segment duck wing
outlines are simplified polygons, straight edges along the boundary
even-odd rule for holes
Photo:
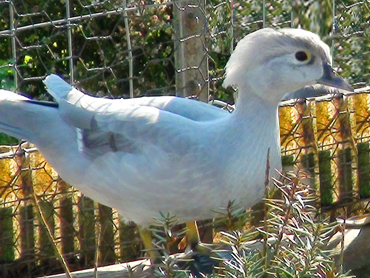
[[[59,105],[59,113],[65,121],[76,128],[79,149],[91,159],[109,152],[121,152],[133,154],[141,154],[147,145],[167,153],[181,155],[200,140],[202,129],[207,122],[229,116],[228,112],[204,103],[188,99],[173,97],[149,97],[126,100],[122,99],[116,100],[96,98],[85,94],[68,84],[56,75],[50,75],[44,81],[48,91],[56,100]]]

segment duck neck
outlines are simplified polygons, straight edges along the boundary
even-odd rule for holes
[[[244,119],[250,123],[251,119],[255,119],[258,122],[263,122],[278,123],[278,115],[277,111],[278,107],[278,101],[273,101],[264,99],[256,94],[249,94],[247,95],[243,94],[239,94],[238,98],[236,102],[236,109],[233,113],[233,117],[241,119],[240,120]]]
[[[232,119],[231,121],[234,128],[240,130],[237,138],[232,138],[234,142],[233,146],[238,145],[240,146],[235,154],[235,162],[240,157],[243,150],[247,150],[248,154],[254,153],[250,151],[251,145],[261,149],[262,156],[267,155],[267,151],[270,150],[270,164],[272,169],[281,169],[280,146],[280,132],[278,114],[278,102],[268,101],[254,94],[249,94],[247,97],[242,95],[240,97],[237,101],[235,110],[232,114]],[[274,170],[270,173],[276,174]],[[246,140],[241,140],[241,138],[246,138]]]

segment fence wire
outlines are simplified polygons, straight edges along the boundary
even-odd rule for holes
[[[149,1],[103,0],[22,0],[0,1],[0,87],[16,91],[40,99],[49,99],[41,80],[50,73],[57,73],[69,82],[91,94],[103,97],[132,97],[158,95],[197,95],[201,100],[222,99],[233,104],[233,91],[222,89],[223,69],[234,46],[246,34],[264,27],[302,27],[318,33],[332,48],[334,67],[358,89],[369,84],[369,30],[370,6],[367,1],[284,1],[243,1],[199,0],[177,1],[155,0]],[[30,145],[22,146],[25,153],[12,146],[1,146],[0,173],[0,277],[30,277],[63,271],[45,231],[36,215],[32,194],[36,195],[50,229],[71,270],[93,267],[97,249],[98,261],[101,265],[138,258],[143,255],[141,243],[133,224],[122,223],[114,210],[96,203],[62,181],[58,175]],[[368,90],[363,93],[326,99],[284,102],[280,110],[282,152],[284,165],[299,164],[311,174],[310,183],[318,189],[323,207],[330,207],[342,202],[353,204],[353,199],[370,197],[369,121],[370,113]]]

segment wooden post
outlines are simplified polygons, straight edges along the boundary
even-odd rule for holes
[[[347,202],[345,201],[351,202],[352,200],[353,195],[352,190],[352,158],[351,150],[350,148],[346,148],[342,150],[339,150],[338,155],[339,177],[339,200],[343,202]]]
[[[96,248],[95,239],[96,234],[95,231],[94,201],[86,196],[82,195],[79,202],[79,236],[81,248],[81,258],[84,267],[91,267],[94,263],[95,252]]]
[[[358,143],[357,145],[358,157],[358,175],[359,185],[360,197],[363,198],[369,198],[370,196],[370,159],[369,154],[370,156],[369,146],[370,146],[369,142],[364,142],[366,143]]]
[[[34,261],[35,259],[35,249],[34,226],[34,218],[33,207],[32,205],[29,205],[21,207],[20,212],[20,227],[21,249],[21,255],[22,259],[29,261]]]
[[[317,151],[318,153],[317,144],[316,127],[314,122],[316,118],[312,116],[315,115],[315,100],[305,100],[297,103],[296,107],[300,115],[302,128],[300,134],[303,139],[303,147],[302,155],[300,160],[301,168],[305,170],[309,177],[307,181],[310,184],[311,188],[315,189],[319,198],[319,191],[318,184],[316,181],[315,168],[315,162],[317,159]]]
[[[0,237],[1,241],[0,248],[0,263],[9,263],[13,261],[14,261],[15,257],[14,249],[13,226],[13,210],[10,206],[6,208],[1,208],[0,211]]]
[[[25,271],[30,274],[35,265],[35,247],[34,224],[34,214],[33,207],[31,199],[32,198],[33,188],[31,172],[29,168],[29,158],[20,146],[17,151],[17,154],[14,158],[19,168],[21,183],[22,190],[24,195],[22,202],[22,206],[20,210],[20,227],[21,255],[21,259],[27,262],[26,265]]]
[[[282,168],[284,172],[290,171],[293,170],[293,167],[295,163],[294,160],[295,160],[293,155],[286,155],[281,157],[282,163]],[[275,169],[271,169],[271,171],[275,171]]]
[[[60,179],[59,184],[60,190],[63,194],[60,201],[60,212],[61,234],[61,241],[62,253],[68,263],[70,261],[73,259],[74,245],[74,234],[73,219],[74,221],[73,215],[73,211],[72,204],[73,204],[71,196],[69,196],[68,192],[69,186],[67,183]]]
[[[113,227],[112,212],[112,208],[99,204],[99,211],[101,230],[101,234],[100,247],[99,249],[101,257],[100,264],[103,265],[114,263],[116,258],[114,250],[114,238]]]
[[[319,198],[319,189],[317,186],[313,186],[316,184],[315,163],[316,159],[315,158],[315,153],[311,152],[307,153],[309,154],[304,154],[302,155],[300,163],[301,163],[302,167],[309,176],[309,184],[312,186],[310,187],[314,189],[318,192],[316,194]]]
[[[339,94],[334,97],[333,101],[336,109],[337,109],[336,114],[338,118],[341,143],[341,149],[337,152],[338,157],[337,162],[339,173],[339,201],[343,203],[349,203],[353,202],[354,198],[358,198],[359,194],[358,191],[358,187],[356,179],[352,169],[356,169],[356,164],[353,159],[353,155],[357,155],[357,150],[353,135],[352,128],[351,114],[350,103],[350,98]]]
[[[331,151],[327,150],[329,151],[320,151],[319,154],[319,170],[320,186],[320,190],[321,202],[322,206],[328,206],[332,204],[335,199],[333,190],[332,185],[331,158],[332,159]]]
[[[139,234],[138,236],[136,225],[132,223],[125,223],[122,221],[120,221],[120,253],[121,253],[120,257],[121,261],[129,261],[138,258],[140,255]]]
[[[40,244],[40,259],[42,264],[46,266],[52,264],[51,261],[55,260],[55,254],[53,244],[50,240],[47,234],[47,228],[40,224],[39,228],[39,232],[40,236],[39,240]],[[54,236],[55,227],[54,214],[54,209],[53,202],[49,201],[39,201],[39,205],[52,234]]]
[[[359,194],[361,198],[370,198],[370,145],[367,136],[367,131],[369,127],[370,107],[370,99],[369,88],[365,89],[362,94],[356,94],[353,96],[354,100],[354,109],[356,113],[356,137],[358,141],[357,146],[357,158],[358,174]]]
[[[182,97],[193,96],[198,96],[200,101],[208,102],[209,79],[208,72],[208,66],[207,49],[205,39],[207,21],[205,14],[205,0],[182,0],[178,1],[174,1],[173,8],[174,19],[175,53],[176,85],[177,95]]]
[[[176,89],[177,95],[182,97],[195,96],[201,101],[208,102],[209,85],[208,64],[208,50],[206,46],[205,34],[207,33],[207,22],[205,10],[206,4],[206,0],[181,0],[174,1],[173,8],[174,21],[175,51],[174,55],[175,59],[176,81]],[[213,230],[208,228],[206,233],[202,232],[204,242],[213,242]]]

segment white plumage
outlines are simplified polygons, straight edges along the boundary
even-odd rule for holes
[[[58,107],[44,105],[31,102],[26,98],[4,90],[0,91],[0,130],[13,136],[34,142],[44,156],[66,181],[75,186],[88,196],[103,204],[116,208],[122,216],[144,226],[148,225],[160,212],[176,214],[182,223],[214,217],[212,210],[225,207],[229,200],[235,200],[248,207],[260,201],[264,193],[265,166],[268,149],[270,149],[271,168],[281,168],[277,106],[284,94],[318,82],[349,89],[342,79],[334,76],[329,66],[330,60],[329,48],[315,35],[306,31],[294,29],[273,30],[264,28],[249,35],[239,42],[226,67],[225,86],[234,85],[239,93],[236,109],[232,114],[206,104],[192,100],[173,97],[147,97],[125,100],[100,99],[86,95],[74,88],[55,75],[48,76],[44,82],[48,91],[58,101]]]

